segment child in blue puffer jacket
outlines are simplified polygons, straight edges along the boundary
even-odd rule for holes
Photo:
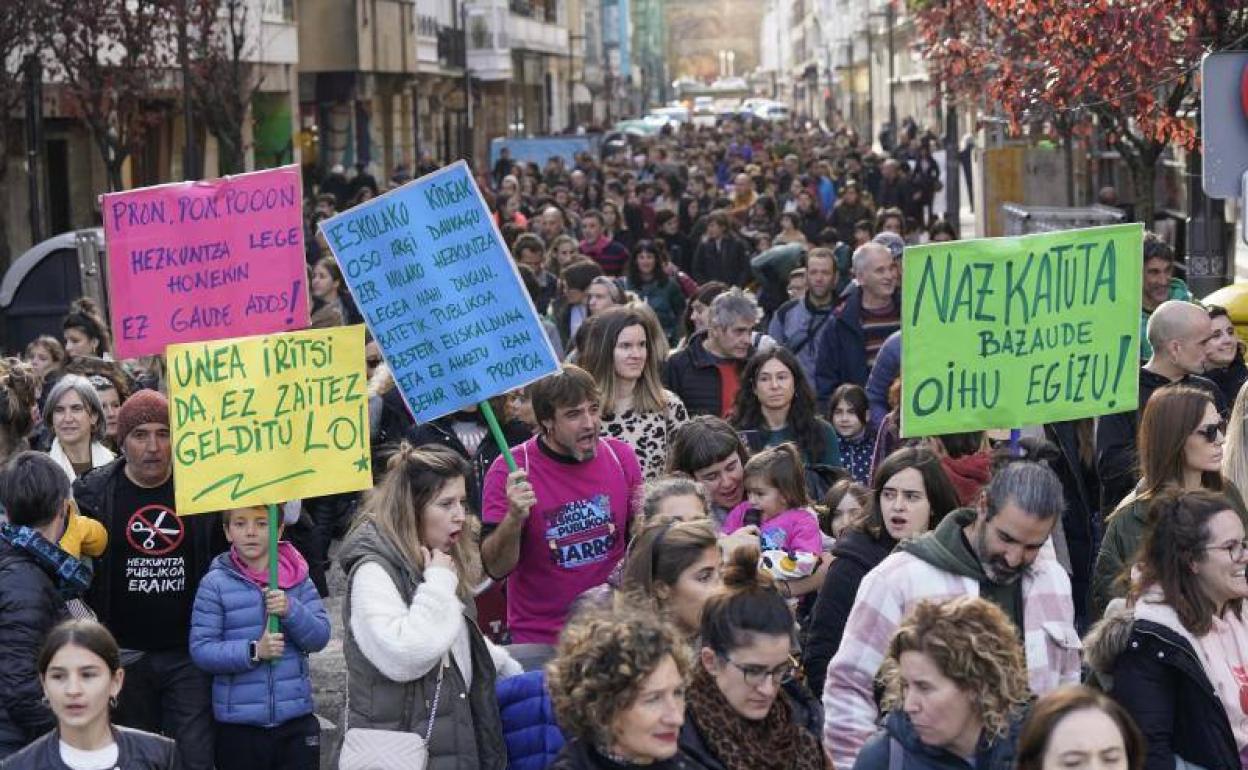
[[[189,650],[195,665],[213,676],[212,699],[216,723],[215,758],[217,770],[277,770],[281,768],[317,768],[319,764],[319,725],[314,713],[307,655],[323,649],[330,639],[330,622],[308,573],[307,563],[289,542],[278,543],[279,590],[268,590],[268,512],[263,506],[226,511],[222,519],[231,548],[217,557],[200,584],[193,608]],[[280,632],[268,633],[265,622],[269,613],[280,617]]]

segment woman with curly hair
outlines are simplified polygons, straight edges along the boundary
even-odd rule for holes
[[[880,676],[885,686],[884,707],[888,712],[883,729],[861,749],[853,770],[936,770],[966,770],[968,765],[981,770],[1012,770],[1021,727],[1029,709],[1030,695],[1024,655],[1014,627],[1004,613],[992,603],[978,597],[964,596],[942,601],[921,601],[903,620],[889,644]],[[894,753],[901,752],[900,763]]]
[[[28,448],[28,437],[33,427],[33,408],[37,402],[39,384],[37,376],[31,366],[14,358],[0,359],[0,466],[13,455]]]
[[[687,719],[680,736],[680,746],[697,768],[712,770],[823,770],[831,765],[820,745],[821,713],[812,695],[794,679],[797,668],[793,655],[795,622],[791,611],[770,577],[759,569],[759,550],[743,546],[731,554],[723,569],[724,591],[708,599],[703,609],[699,658],[689,687]]]
[[[675,630],[647,611],[620,609],[608,612],[585,612],[573,619],[562,633],[556,656],[546,667],[547,681],[556,716],[569,740],[551,766],[552,770],[620,770],[642,766],[656,770],[673,770],[692,767],[679,753],[678,738],[684,720],[686,679],[690,666],[687,649]]]

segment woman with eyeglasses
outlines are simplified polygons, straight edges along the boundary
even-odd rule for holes
[[[1248,544],[1243,523],[1227,496],[1209,491],[1171,487],[1154,496],[1149,510],[1153,523],[1140,550],[1131,590],[1131,609],[1112,613],[1092,631],[1086,642],[1087,660],[1112,695],[1136,721],[1147,742],[1146,770],[1170,770],[1174,768],[1241,768],[1248,753],[1248,619],[1243,616],[1243,601],[1248,595]]]
[[[707,601],[701,615],[701,646],[688,690],[686,717],[680,736],[680,748],[697,767],[720,770],[755,770],[761,768],[792,770],[821,770],[832,767],[820,744],[821,716],[817,704],[803,685],[794,680],[794,617],[768,575],[759,570],[759,552],[752,548],[739,548],[726,560],[722,575],[724,590]]]
[[[976,596],[960,596],[946,601],[921,601],[904,618],[889,642],[881,676],[886,691],[882,704],[887,714],[881,731],[863,746],[852,770],[1008,769],[1014,767],[1014,754],[1031,699],[1023,650],[1012,622],[995,604]]]
[[[1148,524],[1147,511],[1152,498],[1165,486],[1172,485],[1188,491],[1207,490],[1223,492],[1240,518],[1248,523],[1248,511],[1238,489],[1221,475],[1227,423],[1219,415],[1209,392],[1192,387],[1173,385],[1156,390],[1143,410],[1138,436],[1140,483],[1106,518],[1106,528],[1093,571],[1090,613],[1092,620],[1102,617],[1110,600],[1125,595],[1126,584],[1119,579],[1130,570],[1132,557],[1138,549]]]
[[[106,465],[114,460],[114,455],[104,444],[107,428],[107,420],[100,396],[90,380],[80,375],[66,374],[53,387],[44,406],[43,416],[49,430],[55,436],[48,454],[65,472],[71,483],[94,468]]]

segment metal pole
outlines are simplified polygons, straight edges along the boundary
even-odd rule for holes
[[[414,139],[414,150],[412,172],[413,178],[419,175],[416,172],[420,162],[422,146],[421,141],[421,132],[420,123],[421,117],[419,103],[419,81],[414,81],[412,87],[412,111]]]
[[[866,138],[869,148],[874,145],[875,138],[874,91],[875,79],[874,72],[872,23],[869,16],[866,21],[867,62],[868,78],[867,109],[867,127]]]
[[[467,19],[467,2],[461,2],[459,10],[460,14],[464,58],[463,67],[463,87],[465,99],[465,117],[464,136],[461,142],[461,151],[471,167],[475,148],[474,144],[475,140],[473,120],[473,101],[471,71],[468,64],[468,49],[469,45]]]
[[[192,82],[190,69],[188,25],[189,5],[190,0],[181,0],[178,36],[179,37],[180,65],[182,72],[183,98],[183,115],[185,130],[185,142],[183,158],[183,175],[185,180],[192,180],[200,178],[197,153],[195,145],[195,130],[192,97]]]
[[[32,244],[38,244],[45,239],[42,189],[43,173],[43,147],[44,143],[42,115],[42,70],[38,54],[28,54],[25,59],[26,97],[26,146],[28,162],[27,174],[28,178],[29,215]]]
[[[888,86],[890,130],[889,135],[890,141],[896,148],[898,129],[895,100],[895,53],[894,40],[895,10],[892,0],[888,1],[886,8],[887,37],[889,61],[888,65],[889,81]]]
[[[944,143],[946,154],[945,171],[946,219],[954,226],[959,238],[965,237],[960,228],[960,207],[961,163],[960,165],[957,107],[947,89],[950,98],[945,109],[945,138]]]

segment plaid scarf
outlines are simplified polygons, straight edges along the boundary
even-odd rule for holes
[[[58,590],[64,599],[68,600],[83,594],[90,585],[92,578],[92,568],[84,562],[74,557],[46,539],[37,531],[29,527],[6,523],[0,526],[0,538],[17,548],[29,554],[55,577]]]

